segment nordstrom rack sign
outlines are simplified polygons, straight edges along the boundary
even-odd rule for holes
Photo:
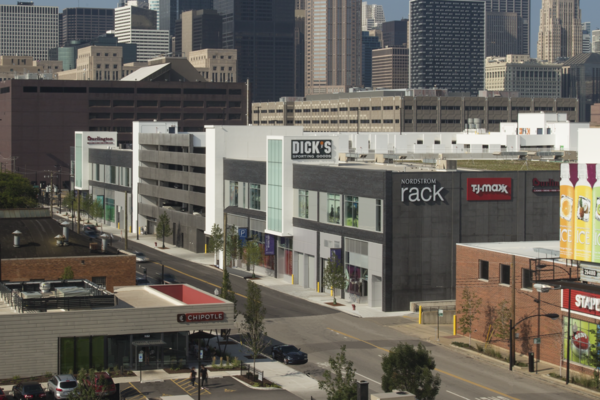
[[[436,179],[426,179],[402,179],[401,182],[402,186],[401,191],[401,201],[403,202],[407,201],[412,203],[423,202],[445,201],[442,194],[444,187],[439,184]]]

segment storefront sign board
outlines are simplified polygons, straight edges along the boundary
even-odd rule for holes
[[[402,186],[401,191],[401,201],[406,202],[415,203],[424,202],[428,203],[438,201],[444,201],[442,192],[445,188],[439,184],[436,179],[431,179],[425,178],[423,179],[402,179],[401,182]]]
[[[264,247],[265,255],[275,255],[275,236],[269,234],[265,234],[265,243]]]
[[[536,178],[533,178],[532,183],[533,188],[532,189],[533,193],[560,193],[560,182],[555,180],[551,179],[545,181],[541,181]]]
[[[245,246],[248,239],[248,228],[238,228],[238,234],[241,244],[243,248]]]
[[[326,159],[332,159],[332,140],[291,140],[292,150],[292,154],[291,156],[292,160],[303,160]]]
[[[512,178],[467,178],[467,201],[510,201],[512,198]]]
[[[110,137],[102,137],[98,136],[94,137],[90,136],[87,136],[87,144],[90,145],[114,145],[114,139]]]
[[[570,306],[571,312],[577,314],[593,318],[600,319],[600,294],[591,293],[572,289],[570,290],[571,298]],[[561,304],[562,311],[568,311],[569,305],[569,289],[562,289]]]
[[[196,323],[205,322],[220,321],[224,320],[225,316],[225,312],[208,312],[204,313],[197,313],[177,314],[177,321],[181,323]]]

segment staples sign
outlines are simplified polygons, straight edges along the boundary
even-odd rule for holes
[[[467,201],[506,201],[512,199],[512,178],[467,178]]]
[[[570,307],[571,311],[581,315],[586,315],[598,319],[600,318],[600,295],[572,289],[571,291],[571,298]],[[562,289],[562,310],[567,311],[569,307],[569,290]]]
[[[225,314],[224,312],[208,312],[204,313],[199,313],[177,314],[177,321],[180,323],[192,323],[205,322],[220,321],[224,320]]]

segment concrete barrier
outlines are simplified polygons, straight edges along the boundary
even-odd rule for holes
[[[438,324],[438,311],[436,310],[434,311],[422,311],[422,324]],[[453,318],[456,313],[456,310],[444,310],[444,315],[441,317],[439,317],[439,324],[453,324]]]

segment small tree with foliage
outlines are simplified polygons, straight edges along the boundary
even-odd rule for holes
[[[166,212],[163,212],[159,217],[156,229],[156,234],[158,238],[162,237],[162,248],[165,249],[165,236],[169,236],[173,233],[171,227],[171,222]]]
[[[492,326],[493,334],[497,339],[504,340],[509,340],[510,336],[510,319],[512,318],[512,314],[508,306],[508,302],[504,300],[498,304],[495,313],[495,317],[492,322]]]
[[[77,199],[73,192],[74,191],[67,191],[65,196],[62,199],[62,204],[66,207],[72,212],[73,212],[74,207],[76,204]]]
[[[25,208],[32,208],[37,206],[37,191],[31,184],[31,182],[21,175],[16,173],[4,173],[0,172],[0,209]]]
[[[93,218],[94,208],[94,203],[95,203],[91,195],[86,196],[81,198],[80,211],[86,212],[85,213],[87,217],[87,223],[91,222],[90,221],[90,218]]]
[[[104,212],[105,214],[104,206],[101,200],[97,199],[91,203],[89,213],[93,219],[97,220],[96,221],[100,219],[100,220],[104,219]]]
[[[71,266],[68,266],[64,268],[63,272],[59,278],[61,280],[70,280],[74,279],[74,273]]]
[[[73,391],[69,393],[68,400],[98,400],[98,395],[96,390],[106,392],[108,389],[108,383],[104,377],[100,375],[97,384],[95,381],[95,370],[91,369],[88,371],[82,368],[77,375],[78,386]]]
[[[210,239],[208,243],[207,250],[210,253],[215,253],[215,265],[217,262],[217,254],[223,250],[224,242],[224,238],[223,231],[218,224],[213,224],[211,230]]]
[[[357,383],[355,377],[356,369],[353,368],[353,361],[346,359],[346,346],[342,344],[340,353],[337,353],[335,358],[329,356],[329,364],[332,371],[326,370],[323,374],[323,380],[319,381],[318,385],[320,389],[326,392],[328,400],[348,400],[357,398]]]
[[[405,343],[401,343],[390,350],[389,354],[383,357],[382,367],[384,374],[382,378],[382,389],[386,392],[390,392],[394,390],[405,390],[413,394],[420,400],[434,400],[439,391],[441,383],[439,374],[433,375],[433,371],[436,366],[435,362],[431,354],[421,342],[417,347]]]
[[[256,278],[254,267],[258,264],[262,264],[264,259],[264,255],[260,245],[256,237],[251,240],[247,240],[243,250],[243,254],[244,260],[248,266],[252,266],[252,277]]]
[[[337,255],[333,255],[327,262],[327,264],[323,272],[323,283],[325,287],[330,287],[333,291],[334,297],[333,304],[337,304],[335,293],[335,289],[342,289],[346,287],[347,283],[347,279],[342,261],[338,259]]]
[[[467,288],[465,288],[462,293],[462,302],[460,312],[459,310],[460,317],[458,321],[460,329],[463,335],[469,334],[469,345],[471,345],[471,341],[472,327],[473,323],[479,319],[478,315],[482,300],[472,291]]]
[[[600,388],[600,333],[600,329],[596,329],[592,332],[590,332],[590,336],[594,336],[595,340],[593,342],[590,346],[589,353],[586,360],[588,365],[594,368],[593,374],[597,389]],[[590,326],[594,326],[591,323]]]
[[[247,284],[247,291],[246,308],[243,314],[244,320],[241,325],[243,343],[249,347],[254,363],[255,369],[256,359],[260,354],[265,349],[271,344],[267,339],[267,334],[264,320],[266,313],[266,309],[263,304],[260,287],[248,279]]]
[[[227,232],[226,259],[227,261],[225,265],[232,266],[235,259],[237,259],[239,254],[239,244],[240,242],[237,230],[235,226],[228,226]]]
[[[234,308],[233,317],[233,323],[235,324],[237,318],[240,312],[237,309],[237,300],[236,295],[233,289],[231,284],[230,275],[226,267],[223,272],[223,276],[221,292],[220,296],[224,299],[229,301],[233,303],[233,310]],[[225,344],[224,352],[226,352],[227,345],[231,331],[231,329],[221,329],[221,335],[224,339],[226,343]]]

